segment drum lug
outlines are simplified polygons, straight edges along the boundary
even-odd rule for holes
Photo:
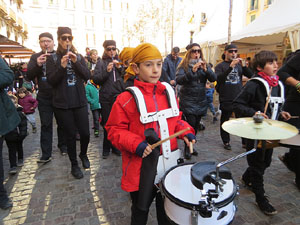
[[[198,213],[194,207],[193,210],[191,212],[191,225],[198,225]]]

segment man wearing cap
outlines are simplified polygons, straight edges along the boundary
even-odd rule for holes
[[[222,112],[221,116],[220,125],[220,133],[224,146],[225,150],[231,150],[230,141],[230,136],[227,132],[222,129],[222,124],[226,121],[228,121],[233,112],[232,103],[234,99],[242,89],[242,76],[244,75],[249,78],[251,78],[253,74],[252,74],[251,70],[246,67],[245,61],[237,57],[237,46],[233,44],[225,45],[225,50],[222,56],[224,61],[218,64],[215,68],[215,72],[217,76],[217,83],[216,90],[218,91],[219,95],[220,108]]]
[[[176,84],[175,80],[176,74],[176,70],[178,66],[182,59],[183,58],[179,57],[179,51],[180,51],[179,47],[174,47],[171,52],[164,60],[163,66],[162,68],[165,73],[166,73],[169,80],[169,83],[173,86],[177,85]]]
[[[46,61],[47,57],[51,57],[56,61],[56,54],[54,50],[54,43],[52,34],[45,32],[39,35],[39,42],[41,49],[41,51],[32,55],[28,64],[27,77],[31,80],[37,80],[38,87],[39,91],[37,96],[39,113],[40,117],[41,125],[41,133],[40,140],[42,155],[37,162],[40,163],[46,163],[51,161],[52,151],[53,129],[53,115],[54,113],[58,126],[57,125],[58,140],[58,147],[60,150],[62,155],[66,155],[67,149],[65,140],[61,124],[58,120],[55,114],[54,109],[52,103],[52,86],[48,83],[46,75]]]
[[[116,48],[116,42],[113,40],[105,40],[103,44],[104,50],[103,56],[101,61],[98,61],[95,70],[93,79],[95,83],[101,86],[99,93],[99,97],[102,108],[101,113],[102,118],[101,122],[103,127],[104,127],[108,119],[111,109],[112,105],[113,91],[113,87],[116,81],[121,78],[122,71],[122,67],[119,63]],[[103,158],[106,159],[109,155],[111,149],[113,153],[119,156],[121,155],[121,152],[113,146],[112,146],[111,142],[107,139],[107,132],[104,128],[103,151]]]

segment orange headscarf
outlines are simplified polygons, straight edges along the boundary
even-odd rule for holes
[[[135,48],[129,47],[124,47],[120,54],[119,55],[119,59],[122,61],[122,65],[123,64],[127,61],[132,58],[132,53],[134,49]]]
[[[136,75],[132,68],[132,64],[135,63],[140,63],[144,62],[148,60],[158,59],[162,59],[161,53],[159,51],[155,46],[149,43],[144,43],[142,44],[141,44],[134,49],[132,53],[132,60],[128,68],[127,67],[126,73],[124,77],[124,81],[126,82],[126,80],[132,76],[136,76]]]

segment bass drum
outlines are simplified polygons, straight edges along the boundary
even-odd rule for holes
[[[170,169],[163,178],[161,187],[163,195],[165,196],[164,201],[164,208],[169,219],[174,223],[180,225],[189,225],[206,224],[204,225],[228,224],[233,221],[236,210],[236,206],[234,202],[234,199],[238,191],[238,189],[233,179],[221,179],[227,182],[223,187],[223,192],[220,192],[218,198],[214,198],[215,206],[219,211],[212,211],[211,217],[203,218],[197,210],[201,206],[199,202],[202,201],[201,196],[201,190],[194,186],[191,181],[191,168],[194,164],[180,164]],[[215,189],[215,185],[207,183],[205,183],[203,187],[206,193],[211,189]]]

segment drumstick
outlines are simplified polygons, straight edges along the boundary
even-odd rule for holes
[[[272,87],[271,85],[270,89],[267,99],[264,110],[264,114],[266,114],[267,108],[270,100],[270,96],[272,91]]]
[[[194,143],[190,142],[189,148],[190,150],[191,155],[193,152],[193,144]]]
[[[294,119],[299,118],[299,116],[292,116],[289,118]]]
[[[177,132],[167,138],[157,142],[149,146],[153,149],[165,142],[176,137],[189,130],[191,129],[189,127],[185,129]]]

